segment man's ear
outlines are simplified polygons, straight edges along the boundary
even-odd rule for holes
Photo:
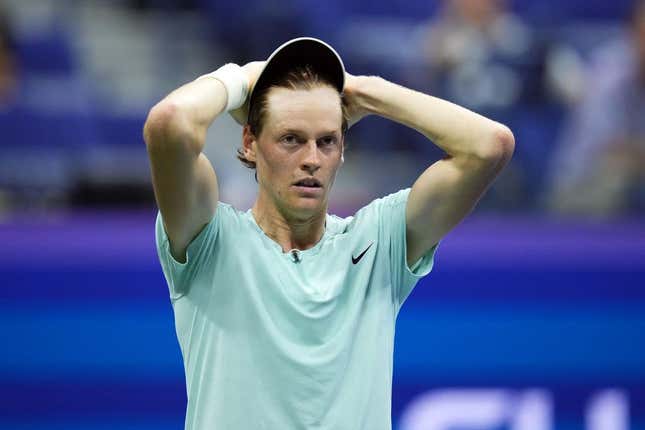
[[[256,138],[251,131],[250,126],[251,125],[247,124],[243,127],[242,146],[245,158],[250,161],[256,162],[256,155],[255,150]]]

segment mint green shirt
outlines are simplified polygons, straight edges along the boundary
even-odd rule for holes
[[[293,253],[283,253],[280,245],[265,235],[255,221],[251,210],[244,212],[220,202],[213,218],[188,246],[186,263],[182,264],[172,258],[160,213],[156,221],[156,245],[162,268],[168,284],[175,318],[176,331],[184,362],[188,398],[185,429],[196,430],[279,430],[302,429],[331,430],[391,430],[391,398],[395,321],[400,307],[419,279],[431,271],[436,246],[410,268],[406,264],[405,208],[410,188],[371,202],[352,217],[342,218],[327,214],[324,236],[313,248]]]

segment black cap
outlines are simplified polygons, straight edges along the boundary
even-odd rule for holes
[[[330,81],[339,92],[343,92],[345,77],[345,69],[342,60],[337,52],[329,45],[321,40],[310,37],[299,37],[286,42],[276,49],[267,60],[264,68],[260,74],[252,91],[249,95],[250,105],[254,102],[253,96],[258,93],[260,89],[268,87],[272,85],[295,67],[308,65],[316,72]]]

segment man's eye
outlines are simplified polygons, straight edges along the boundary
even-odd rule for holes
[[[335,144],[336,140],[333,136],[329,136],[321,139],[322,144],[327,145]]]
[[[293,144],[297,143],[297,140],[295,136],[293,135],[287,135],[282,138],[282,141],[289,144]]]

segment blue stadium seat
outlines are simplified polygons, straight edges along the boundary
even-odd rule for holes
[[[17,48],[19,61],[24,72],[28,74],[34,73],[38,74],[59,75],[71,75],[76,71],[77,65],[69,42],[63,32],[57,31],[43,33],[33,34],[26,38],[17,40]]]

